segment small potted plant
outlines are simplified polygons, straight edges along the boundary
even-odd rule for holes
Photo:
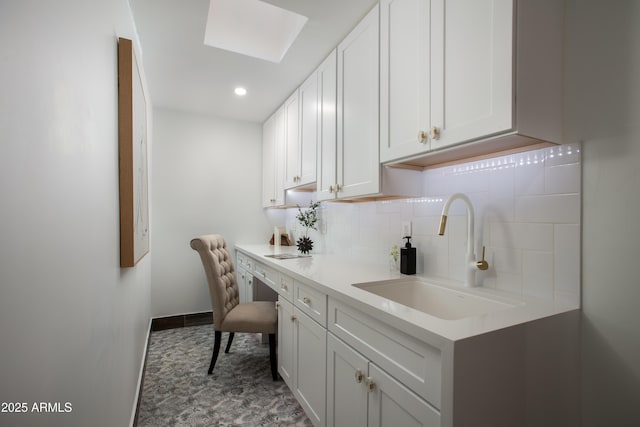
[[[399,269],[398,268],[398,264],[399,252],[398,246],[394,244],[390,247],[389,258],[390,256],[389,261],[390,269],[394,271]]]
[[[309,236],[309,229],[317,230],[318,214],[317,210],[320,205],[320,202],[315,202],[311,201],[309,208],[303,211],[298,205],[298,213],[296,218],[304,229],[304,234],[296,241],[298,250],[303,254],[308,254],[313,248],[313,242]]]

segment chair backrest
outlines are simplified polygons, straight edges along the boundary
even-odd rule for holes
[[[239,304],[239,293],[232,259],[227,249],[226,242],[222,236],[214,234],[197,237],[191,240],[190,246],[199,253],[207,278],[209,288],[214,320],[214,329],[219,330],[224,319],[230,310]]]

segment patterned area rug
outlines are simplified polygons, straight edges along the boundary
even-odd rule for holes
[[[152,332],[149,345],[142,398],[139,410],[138,426],[308,426],[312,425],[290,390],[282,380],[274,382],[271,377],[268,344],[262,344],[260,334],[236,334],[229,353],[224,354],[228,334],[223,333],[220,352],[213,375],[207,374],[213,346],[213,330],[211,324]]]

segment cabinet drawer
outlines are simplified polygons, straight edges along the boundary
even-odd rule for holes
[[[250,258],[243,254],[239,252],[237,254],[237,264],[239,268],[244,268],[246,271],[251,272],[253,271],[253,267],[254,261]]]
[[[255,262],[253,273],[254,273],[254,277],[264,283],[272,289],[277,292],[279,287],[279,275],[277,271],[266,266],[259,262]]]
[[[327,314],[327,295],[315,289],[300,282],[296,281],[294,283],[294,302],[295,306],[326,328]]]
[[[294,282],[292,278],[283,274],[281,274],[279,278],[279,285],[277,290],[278,294],[284,296],[287,300],[291,301],[293,300]]]
[[[328,330],[343,340],[426,400],[432,405],[439,409],[441,402],[441,380],[442,358],[440,350],[345,304],[329,297],[328,308]]]

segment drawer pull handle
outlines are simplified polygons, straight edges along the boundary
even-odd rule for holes
[[[361,383],[363,381],[364,377],[364,376],[363,372],[359,369],[358,369],[355,374],[355,379],[357,383]]]
[[[288,291],[288,286],[286,284],[282,284],[281,287],[282,290],[287,291]]]
[[[303,303],[308,304],[306,305],[310,305],[311,304],[311,300],[307,297],[303,297]]]

